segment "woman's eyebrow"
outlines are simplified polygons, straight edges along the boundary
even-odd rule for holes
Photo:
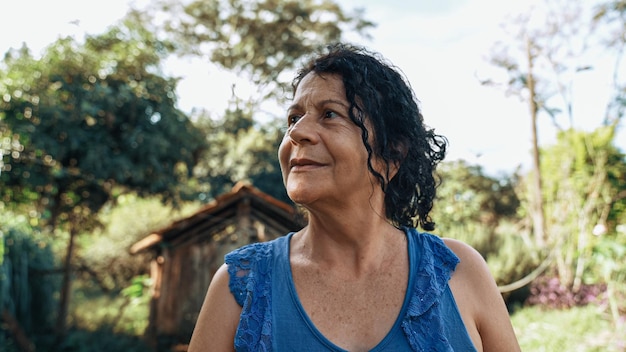
[[[287,109],[287,111],[289,111],[293,110],[298,109],[300,108],[300,104],[297,103],[295,104],[290,105]]]
[[[331,104],[335,104],[340,105],[346,108],[348,108],[348,106],[344,101],[332,99],[325,99],[321,101],[320,100],[319,105]]]
[[[316,103],[315,105],[320,106],[322,105],[333,104],[339,105],[347,109],[348,105],[343,101],[334,99],[325,99]],[[294,103],[287,108],[287,111],[296,110],[301,108],[301,105],[298,103]]]

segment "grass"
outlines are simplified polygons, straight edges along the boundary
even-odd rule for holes
[[[613,322],[603,307],[589,305],[582,307],[577,307],[565,310],[546,309],[538,306],[525,307],[514,312],[512,316],[512,323],[515,329],[522,351],[541,352],[622,352],[626,351],[626,321]]]

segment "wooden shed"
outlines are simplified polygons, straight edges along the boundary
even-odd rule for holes
[[[303,223],[297,215],[295,208],[264,193],[249,184],[239,183],[229,193],[223,194],[191,216],[173,223],[169,226],[150,234],[133,245],[130,250],[132,254],[148,251],[151,255],[150,274],[152,282],[149,324],[146,333],[147,340],[158,350],[171,350],[171,346],[177,345],[184,350],[191,336],[197,317],[210,282],[215,272],[223,262],[225,254],[234,249],[249,243],[267,241],[301,228]]]

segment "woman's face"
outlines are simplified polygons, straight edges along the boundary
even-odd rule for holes
[[[301,81],[295,93],[294,100],[287,113],[288,128],[279,148],[279,156],[284,182],[288,195],[294,202],[304,205],[324,204],[329,202],[335,206],[348,205],[352,202],[361,202],[370,198],[372,193],[374,182],[367,167],[368,155],[361,137],[361,129],[353,123],[348,114],[349,105],[340,75],[308,73]]]

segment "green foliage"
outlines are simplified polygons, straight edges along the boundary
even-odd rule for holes
[[[111,203],[102,209],[98,216],[98,220],[103,226],[79,237],[74,263],[78,267],[81,274],[77,280],[87,280],[104,292],[118,293],[125,287],[130,286],[134,277],[148,272],[147,264],[149,259],[144,255],[130,255],[129,250],[132,245],[146,236],[151,232],[168,226],[173,222],[192,213],[198,209],[199,203],[183,203],[177,208],[163,204],[157,197],[147,198],[140,198],[129,194],[117,196],[115,203]]]
[[[30,227],[25,216],[17,216],[11,212],[0,213],[0,242],[5,250],[0,265],[0,311],[7,311],[17,320],[26,333],[41,333],[51,329],[55,303],[54,294],[58,288],[58,281],[48,273],[54,270],[54,260],[49,239]],[[6,346],[8,342],[4,333],[0,333],[0,346]]]
[[[437,232],[445,236],[461,239],[471,244],[485,256],[497,248],[496,237],[496,228],[501,221],[513,218],[519,203],[513,187],[514,180],[506,179],[495,179],[484,175],[480,166],[472,166],[462,161],[444,162],[438,170],[442,180],[442,184],[437,190],[437,198],[433,210],[433,218],[437,223]]]
[[[618,72],[623,65],[624,36],[626,32],[623,0],[604,1],[591,5],[582,1],[559,0],[539,2],[538,7],[506,23],[513,41],[498,43],[491,59],[494,65],[505,70],[509,79],[503,84],[507,91],[520,97],[531,105],[531,117],[534,127],[537,120],[536,112],[549,117],[559,132],[556,145],[545,148],[540,153],[540,163],[522,183],[520,215],[531,216],[538,244],[544,245],[554,259],[552,266],[561,282],[575,293],[582,287],[583,279],[592,277],[601,281],[595,248],[606,239],[599,237],[605,233],[612,239],[616,227],[625,222],[626,160],[624,154],[614,147],[615,130],[623,118],[626,104],[624,84]],[[602,125],[590,133],[573,130],[575,118],[589,118],[575,116],[573,93],[575,78],[581,73],[592,69],[597,51],[614,61],[613,85]],[[543,12],[545,17],[539,21],[537,15]],[[531,182],[533,175],[538,182]],[[539,147],[533,144],[533,152]]]
[[[99,220],[104,226],[79,237],[77,241],[77,250],[73,261],[77,274],[74,281],[69,321],[71,327],[62,346],[55,347],[75,351],[89,350],[116,351],[145,351],[149,349],[140,339],[148,324],[150,295],[148,294],[150,281],[146,276],[148,257],[140,255],[131,255],[127,252],[130,246],[154,230],[167,226],[172,222],[197,210],[198,204],[183,204],[177,208],[164,204],[156,197],[146,199],[127,194],[117,196],[115,202],[104,207],[99,214]],[[36,336],[41,351],[54,344],[44,336]],[[90,349],[86,348],[95,342],[99,345]]]
[[[569,130],[559,134],[557,144],[543,149],[542,176],[544,183],[544,198],[550,245],[558,251],[557,262],[560,279],[567,285],[573,284],[575,289],[582,279],[583,273],[589,277],[601,278],[593,249],[603,241],[603,235],[613,237],[618,227],[625,219],[626,197],[622,196],[626,188],[626,156],[613,145],[615,126],[611,125],[599,128],[592,132]]]
[[[620,284],[626,288],[626,263],[621,259],[626,257],[626,228],[612,235],[603,236],[593,250],[594,263],[598,266],[593,270],[586,271],[590,281],[596,282],[601,280],[605,282],[614,282]],[[623,308],[626,309],[626,303]],[[626,294],[626,289],[623,290]],[[597,275],[600,277],[593,277]]]
[[[615,234],[608,234],[602,237],[594,247],[592,254],[593,259],[584,272],[586,273],[585,281],[590,282],[604,282],[607,286],[607,293],[608,307],[614,324],[623,324],[623,316],[626,315],[626,263],[623,259],[626,255],[626,226],[622,225],[617,230]]]
[[[96,331],[105,328],[116,334],[141,337],[148,324],[150,295],[149,290],[150,281],[145,274],[133,279],[131,285],[114,292],[103,292],[99,286],[92,281],[84,279],[76,281],[73,298],[71,313],[71,320],[76,329],[87,331]]]
[[[132,299],[136,299],[144,297],[146,289],[150,286],[150,278],[146,275],[141,275],[133,278],[131,285],[122,290],[122,295],[128,298]]]
[[[509,221],[502,221],[496,230],[496,240],[495,249],[487,254],[486,260],[492,274],[498,285],[502,286],[511,284],[524,278],[538,268],[542,259],[538,255],[537,250],[533,245],[529,238],[529,234],[524,232],[517,223],[513,223]]]
[[[278,147],[282,139],[282,132],[277,126],[279,122],[271,121],[261,124],[253,122],[253,105],[246,105],[242,107],[234,102],[221,119],[201,118],[197,123],[205,132],[207,143],[210,147],[196,169],[195,174],[204,199],[209,200],[225,192],[230,191],[234,184],[240,181],[249,181],[256,187],[278,199],[289,201],[284,189],[280,167],[277,154]]]
[[[60,338],[65,334],[76,235],[98,226],[96,213],[119,192],[135,193],[141,196],[159,194],[164,201],[177,201],[185,190],[186,182],[204,146],[204,138],[187,117],[176,108],[176,80],[160,75],[160,61],[168,54],[169,44],[158,40],[154,34],[130,21],[99,36],[88,36],[82,45],[71,38],[60,39],[47,48],[40,59],[35,58],[26,50],[7,52],[0,73],[0,131],[2,166],[0,173],[0,204],[33,204],[34,210],[46,224],[47,233],[67,231],[69,235],[63,268],[63,279],[60,293],[56,331]]]
[[[609,30],[601,31],[601,33],[604,37],[606,49],[619,53],[623,49],[626,42],[626,37],[624,36],[626,27],[626,1],[622,0],[607,0],[595,7],[593,15],[594,24],[599,27],[607,26]],[[622,92],[618,97],[624,98],[624,87],[622,87]],[[624,105],[624,100],[622,100],[621,105]]]
[[[53,220],[66,220],[70,213],[81,209],[83,216],[96,213],[110,198],[115,185],[121,185],[140,194],[161,194],[167,199],[175,198],[182,180],[187,179],[203,145],[202,137],[183,113],[176,109],[175,80],[159,76],[159,64],[166,51],[167,45],[156,40],[144,29],[131,26],[115,28],[100,36],[88,37],[83,46],[70,38],[62,39],[47,48],[41,59],[35,59],[25,50],[9,53],[4,60],[6,71],[0,72],[0,130],[3,142],[3,171],[0,175],[0,199],[5,202],[37,202],[43,215]]]
[[[443,182],[437,191],[437,197],[432,215],[437,223],[437,231],[441,236],[456,238],[469,244],[479,251],[486,260],[497,283],[501,285],[509,284],[523,277],[537,267],[538,261],[533,248],[524,237],[525,232],[518,223],[517,211],[520,204],[516,192],[516,178],[497,179],[484,175],[480,167],[469,165],[463,161],[444,162],[438,170]]]
[[[164,26],[166,31],[172,35],[181,52],[205,56],[209,57],[212,62],[232,71],[248,73],[255,84],[278,82],[281,73],[292,68],[302,56],[311,53],[318,45],[339,40],[343,31],[354,31],[362,34],[374,24],[364,20],[358,10],[353,14],[347,14],[336,2],[325,0],[296,1],[292,0],[264,0],[260,1],[228,0],[204,1],[198,0],[183,4],[169,0],[162,0],[159,9],[168,15]]]

